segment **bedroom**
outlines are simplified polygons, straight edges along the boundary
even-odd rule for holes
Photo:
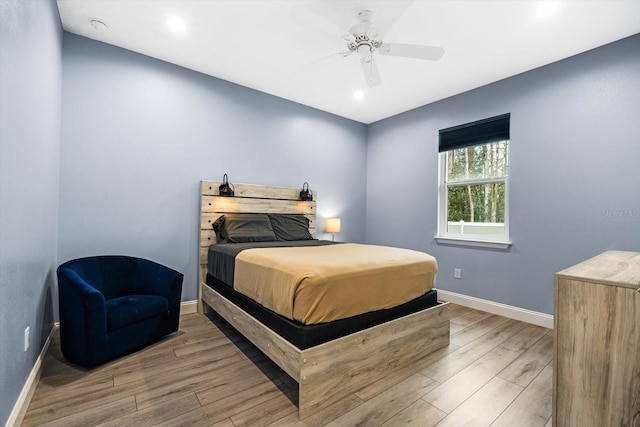
[[[297,187],[307,180],[321,196],[320,217],[341,216],[343,224],[339,240],[395,245],[423,250],[436,256],[440,264],[439,286],[449,291],[547,315],[553,314],[553,273],[608,249],[640,250],[639,202],[638,136],[640,132],[639,35],[367,126],[120,49],[61,31],[55,2],[29,2],[29,16],[18,16],[10,32],[2,21],[2,168],[2,242],[0,304],[2,423],[7,419],[57,315],[55,269],[61,261],[93,252],[127,252],[152,258],[185,272],[184,301],[196,300],[198,189],[200,179],[218,179],[226,172],[232,181]],[[425,134],[436,134],[440,128],[506,112],[512,112],[513,132],[519,134],[512,178],[512,249],[505,252],[438,245],[435,241],[437,187],[435,170],[437,150],[426,142]],[[31,347],[23,353],[23,330],[31,326]],[[33,44],[16,46],[30,30]],[[453,280],[453,268],[462,268],[462,280]]]

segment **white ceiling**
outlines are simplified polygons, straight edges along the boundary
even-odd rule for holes
[[[237,0],[57,0],[63,27],[66,31],[134,51],[251,88],[367,124],[511,76],[533,69],[640,32],[640,0],[567,0],[563,1],[501,0],[347,1]],[[383,34],[383,41],[441,46],[446,50],[444,56],[439,62],[388,56],[376,56],[382,84],[371,89],[367,85],[356,54],[345,58],[338,55],[316,62],[333,54],[348,50],[342,38],[357,21],[357,12],[367,9],[374,13],[373,26],[386,28],[389,21],[395,21]],[[183,24],[182,32],[170,29],[171,19]],[[107,28],[95,28],[90,19],[102,21]],[[364,96],[358,100],[352,95],[359,90]]]

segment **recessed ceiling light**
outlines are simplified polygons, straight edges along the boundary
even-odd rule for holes
[[[364,92],[359,90],[358,91],[354,91],[353,95],[352,95],[354,100],[362,100],[364,97]]]
[[[167,24],[171,30],[177,33],[181,33],[185,31],[186,27],[183,21],[175,17],[172,17],[167,20]]]
[[[554,15],[557,10],[559,6],[559,1],[539,1],[536,6],[536,10],[535,14],[537,18],[549,18]]]
[[[100,20],[96,18],[90,18],[89,21],[93,28],[97,29],[95,30],[103,31],[108,29],[107,25],[103,22]]]

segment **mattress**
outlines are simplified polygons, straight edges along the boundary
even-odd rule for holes
[[[374,311],[331,322],[307,325],[286,318],[266,308],[247,297],[233,290],[231,286],[214,278],[211,274],[207,274],[206,284],[211,288],[299,349],[304,350],[392,320],[406,316],[438,305],[437,292],[434,288],[421,296],[398,306],[388,309]]]
[[[232,287],[233,286],[235,270],[235,259],[238,254],[247,249],[260,248],[283,247],[298,247],[321,246],[341,244],[343,243],[323,240],[317,240],[282,241],[249,242],[241,243],[224,243],[212,245],[208,248],[207,267],[207,272],[214,278]]]
[[[280,242],[275,245],[268,245],[264,242],[248,244],[227,244],[213,245],[209,251],[209,274],[214,278],[233,285],[234,290],[286,318],[305,324],[315,324],[350,318],[364,313],[392,308],[417,298],[433,288],[437,269],[436,259],[425,253],[397,248],[349,243],[330,245],[314,240],[303,243],[295,242],[295,247],[288,247]],[[233,268],[233,279],[227,274]]]

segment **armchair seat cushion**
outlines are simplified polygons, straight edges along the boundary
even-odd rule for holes
[[[167,298],[161,296],[147,295],[129,295],[105,301],[106,314],[107,320],[107,330],[108,332],[157,316],[166,316],[169,311]]]

